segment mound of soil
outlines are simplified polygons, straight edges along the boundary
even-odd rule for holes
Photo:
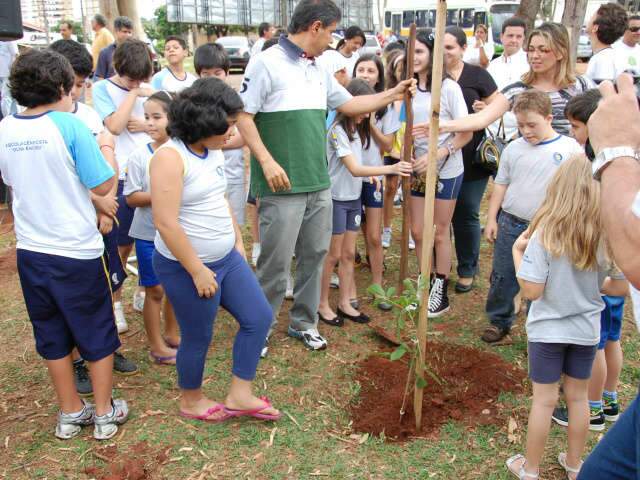
[[[405,413],[400,423],[400,412],[409,367],[405,359],[395,362],[379,356],[371,356],[359,363],[355,378],[360,384],[359,396],[350,412],[354,430],[377,436],[384,432],[385,437],[391,440],[401,441],[417,436],[425,436],[436,433],[442,425],[452,419],[469,426],[504,422],[495,404],[501,392],[522,392],[526,373],[521,369],[507,362],[495,354],[459,345],[434,342],[427,342],[427,368],[440,379],[442,386],[428,375],[424,375],[428,384],[425,388],[422,409],[422,428],[420,432],[416,431],[413,410],[413,391],[409,394]]]

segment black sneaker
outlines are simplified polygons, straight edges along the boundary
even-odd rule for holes
[[[448,279],[437,275],[434,280],[430,291],[428,303],[428,318],[436,318],[448,312],[450,308],[447,291],[448,283]]]
[[[133,362],[124,357],[121,353],[115,351],[114,356],[114,371],[119,374],[124,375],[132,375],[137,373],[138,369],[137,365]]]
[[[602,409],[598,412],[591,412],[589,430],[594,431],[603,431],[605,428],[605,420],[604,415]],[[569,422],[568,421],[568,410],[564,407],[556,407],[552,415],[552,420],[558,424],[562,426],[567,427]]]
[[[603,412],[605,420],[611,422],[616,422],[619,417],[619,406],[618,402],[613,402],[609,403],[605,403],[603,406]]]
[[[79,361],[77,362],[73,362],[75,383],[78,394],[83,397],[89,396],[93,393],[91,380],[90,379],[88,370],[84,361]]]

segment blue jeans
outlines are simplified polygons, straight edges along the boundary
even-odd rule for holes
[[[636,397],[587,458],[581,469],[578,480],[640,480],[640,396]]]
[[[212,339],[214,322],[220,304],[239,322],[239,329],[236,335],[233,348],[233,375],[244,380],[253,380],[259,360],[260,354],[271,323],[272,310],[260,287],[256,278],[248,264],[235,249],[220,260],[204,265],[215,272],[218,288],[212,298],[199,297],[191,276],[179,262],[166,258],[156,251],[153,255],[153,268],[165,291],[173,307],[180,329],[181,341],[177,354],[176,364],[179,386],[183,389],[196,389],[201,387],[206,356]]]
[[[456,204],[452,220],[455,242],[455,246],[458,266],[457,271],[459,277],[470,278],[477,274],[481,235],[481,229],[479,217],[480,204],[488,182],[488,178],[463,182]]]
[[[490,286],[486,304],[486,313],[491,323],[503,330],[509,330],[515,318],[514,305],[514,299],[519,290],[512,254],[513,245],[522,232],[526,230],[529,223],[504,211],[499,213],[497,238],[495,242]]]

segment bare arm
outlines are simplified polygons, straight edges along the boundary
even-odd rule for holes
[[[607,277],[604,282],[601,291],[604,295],[615,296],[626,296],[629,292],[629,285],[626,280],[614,279],[610,277]]]
[[[543,283],[537,283],[525,280],[518,277],[517,279],[521,289],[522,296],[527,299],[533,301],[538,299],[543,295],[545,284]],[[512,252],[515,270],[517,274],[520,267],[529,238],[528,229],[517,239],[513,246]]]
[[[458,132],[453,135],[451,142],[455,151],[462,149],[472,138],[473,134],[472,132]],[[427,153],[416,159],[414,166],[414,170],[419,174],[425,173],[428,162],[428,153]],[[442,160],[449,154],[449,150],[445,147],[441,146],[438,150],[437,157],[438,161]]]
[[[490,59],[488,58],[484,49],[484,43],[479,49],[479,55],[480,67],[481,65],[484,69],[485,68],[489,65]]]
[[[506,185],[497,184],[494,182],[491,196],[489,202],[487,218],[487,223],[485,227],[485,236],[489,242],[493,242],[497,237],[498,228],[497,221],[498,213],[503,202],[506,192],[508,186]]]
[[[112,135],[107,132],[102,132],[97,138],[101,152],[107,162],[113,169],[115,174],[111,181],[108,189],[104,190],[104,184],[97,187],[101,190],[91,189],[91,199],[94,207],[100,212],[114,217],[118,206],[116,198],[116,194],[118,186],[118,181],[119,171],[117,162],[115,158],[115,142]]]
[[[371,176],[395,174],[403,176],[408,176],[411,172],[413,168],[411,163],[401,161],[393,165],[375,167],[371,166],[363,166],[357,162],[353,155],[349,155],[340,158],[341,160],[350,172],[353,177],[367,177]]]
[[[395,101],[402,100],[407,89],[414,93],[416,89],[416,83],[415,79],[401,81],[395,88],[372,95],[365,95],[354,97],[336,109],[347,116],[354,116],[365,113],[374,112],[386,106]]]
[[[487,106],[480,111],[461,118],[440,123],[440,130],[443,132],[472,132],[484,129],[492,123],[502,117],[510,108],[509,102],[502,93],[496,92],[495,96]],[[414,126],[414,131],[417,129]]]
[[[125,130],[132,119],[131,115],[137,99],[139,96],[144,97],[150,96],[153,92],[153,90],[146,88],[137,88],[130,91],[125,98],[125,99],[118,107],[116,111],[104,119],[104,123],[108,130],[114,135],[118,135]],[[137,122],[140,122],[140,119],[133,119]],[[139,132],[143,130],[135,130]]]
[[[133,208],[140,207],[146,207],[151,206],[151,194],[148,192],[139,191],[129,194],[126,198],[126,202],[129,206]]]
[[[392,148],[394,133],[385,135],[377,126],[375,123],[375,114],[372,114],[371,119],[370,127],[372,139],[382,151],[387,152],[391,150]]]
[[[242,135],[237,129],[236,132],[232,135],[230,139],[222,148],[222,150],[229,150],[238,149],[244,147],[246,144]]]
[[[152,209],[154,223],[161,237],[171,252],[192,277],[199,296],[212,297],[218,287],[213,272],[206,267],[197,255],[178,220],[183,187],[183,165],[180,156],[175,152],[168,149],[162,149],[153,156],[150,166]]]

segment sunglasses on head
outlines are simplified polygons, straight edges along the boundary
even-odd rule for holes
[[[628,30],[633,33],[638,33],[636,32],[640,31],[640,26],[636,26],[632,27],[629,27]]]

